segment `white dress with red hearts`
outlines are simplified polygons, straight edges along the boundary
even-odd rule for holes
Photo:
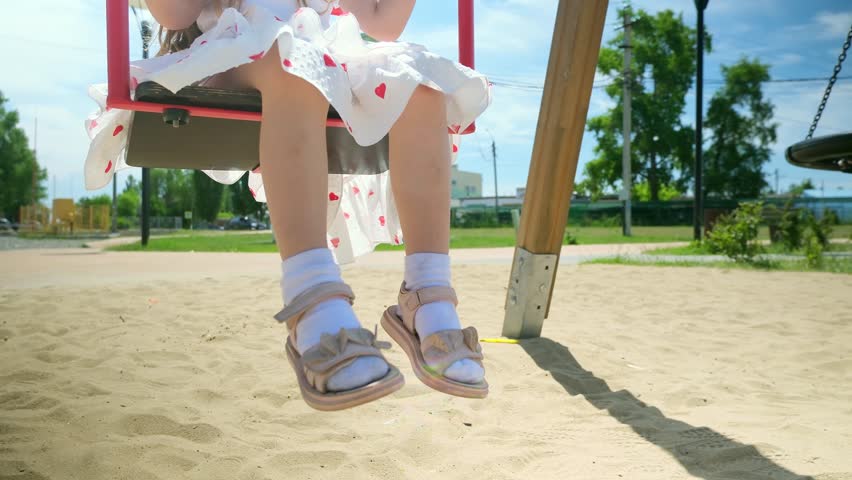
[[[448,129],[456,133],[470,125],[490,104],[491,96],[487,79],[476,71],[432,53],[419,45],[401,42],[364,42],[356,17],[341,10],[336,1],[308,0],[309,8],[295,8],[295,0],[243,0],[239,11],[229,7],[221,15],[206,9],[197,21],[202,33],[188,50],[131,63],[131,89],[140,82],[153,81],[173,91],[260,58],[277,42],[282,69],[306,80],[318,89],[341,116],[356,141],[362,145],[372,145],[385,137],[420,84],[445,93]],[[400,244],[403,240],[399,220],[390,186],[389,172],[374,175],[329,175],[327,222],[328,244],[339,262],[345,263],[383,243]],[[102,188],[110,182],[115,171],[126,167],[124,150],[132,116],[132,112],[106,108],[106,85],[90,86],[90,96],[101,106],[85,123],[92,141],[85,165],[86,186],[90,189]],[[214,180],[227,184],[237,182],[246,171],[204,171]],[[261,172],[249,172],[249,186],[257,201],[265,201]],[[453,154],[458,150],[458,135],[451,135]]]

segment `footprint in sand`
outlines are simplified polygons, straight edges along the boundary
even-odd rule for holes
[[[41,352],[34,355],[33,354],[33,358],[49,364],[64,364],[78,359],[79,357],[72,355],[68,355],[49,352]]]
[[[19,480],[49,480],[48,478],[32,470],[28,464],[20,461],[0,461],[0,479]]]
[[[14,383],[18,383],[26,385],[38,384],[46,381],[54,376],[52,373],[32,370],[21,370],[4,376],[0,376],[0,384],[7,385]]]
[[[57,406],[60,402],[51,398],[27,392],[11,392],[0,395],[0,411],[5,410],[47,410]]]
[[[140,415],[126,415],[120,422],[123,431],[129,436],[145,436],[164,435],[182,438],[197,443],[213,443],[222,436],[221,430],[209,424],[204,423],[188,424],[182,424],[162,415],[138,414]]]
[[[320,465],[327,469],[336,469],[347,459],[347,455],[343,452],[330,450],[324,451],[292,451],[274,456],[269,462],[270,466],[274,468],[286,470],[286,469],[299,466],[310,466],[314,467]]]

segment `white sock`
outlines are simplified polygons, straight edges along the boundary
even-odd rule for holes
[[[438,286],[450,287],[450,259],[448,255],[429,253],[419,253],[405,256],[405,282],[407,290],[415,290],[427,287]],[[420,306],[415,316],[415,328],[420,338],[425,338],[434,333],[443,330],[461,329],[460,321],[454,306],[451,302],[435,302]],[[453,380],[465,383],[477,383],[484,378],[484,369],[476,362],[470,359],[462,359],[453,363],[445,370],[444,375]]]
[[[306,290],[321,283],[342,281],[339,267],[334,261],[331,251],[325,247],[300,253],[283,261],[281,286],[283,299],[285,305]],[[335,335],[342,328],[362,328],[349,302],[342,298],[333,298],[320,303],[307,311],[296,327],[296,349],[302,354],[320,341],[321,335],[325,333]],[[327,390],[332,391],[343,391],[359,387],[381,378],[388,372],[388,364],[379,357],[360,357],[328,379]]]

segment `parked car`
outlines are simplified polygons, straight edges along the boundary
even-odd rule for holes
[[[238,216],[230,219],[225,225],[225,230],[264,230],[269,229],[267,225],[253,217],[247,216]]]
[[[0,218],[0,235],[4,234],[7,235],[14,235],[16,232],[16,226],[11,223],[8,219],[4,218]]]

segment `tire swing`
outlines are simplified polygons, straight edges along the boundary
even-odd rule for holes
[[[836,65],[807,136],[804,140],[792,145],[786,149],[786,158],[788,162],[796,166],[814,169],[839,171],[846,173],[852,173],[852,132],[818,137],[814,138],[813,136],[844,62],[852,40],[852,28],[850,28]]]

